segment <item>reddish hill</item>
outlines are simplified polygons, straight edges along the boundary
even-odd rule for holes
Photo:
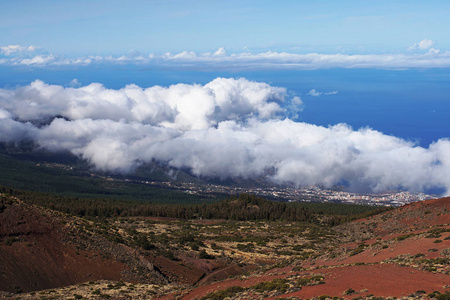
[[[326,295],[332,297],[352,298],[423,296],[423,292],[449,292],[450,282],[450,198],[443,198],[410,204],[375,216],[321,231],[324,227],[315,224],[302,230],[300,235],[311,235],[304,241],[312,255],[304,257],[301,252],[290,252],[282,257],[274,254],[279,248],[290,249],[296,244],[288,240],[289,233],[276,227],[281,222],[263,223],[226,223],[202,221],[207,227],[197,227],[205,233],[188,238],[176,233],[187,229],[198,222],[158,220],[142,218],[117,219],[95,223],[26,204],[16,199],[0,197],[0,290],[13,292],[38,290],[103,279],[138,283],[158,283],[161,288],[149,287],[142,288],[155,292],[138,296],[144,300],[157,297],[168,299],[199,299],[211,293],[218,293],[217,298],[243,299],[312,298]],[[251,266],[239,262],[257,253],[242,247],[253,243],[235,242],[228,244],[215,245],[217,252],[212,251],[212,241],[219,243],[220,239],[212,239],[199,246],[216,255],[217,259],[199,259],[200,252],[191,249],[195,244],[178,244],[177,239],[200,242],[211,237],[214,231],[220,238],[227,229],[227,238],[245,232],[260,233],[267,229],[271,237],[277,232],[287,240],[277,242],[276,236],[267,245],[260,243],[273,261],[280,262],[277,266],[258,265],[259,259]],[[150,241],[156,245],[146,245],[152,250],[145,252],[135,243],[141,236],[154,236]],[[113,241],[114,234],[120,233],[130,247]],[[292,223],[288,227],[293,232],[306,224]],[[164,244],[155,244],[165,236],[168,248],[158,249]],[[241,246],[240,250],[227,252],[234,243]],[[166,250],[174,251],[177,257],[163,256]],[[112,293],[115,288],[102,288],[101,293]],[[36,299],[32,294],[20,294],[25,299]],[[234,257],[224,255],[233,252]],[[119,223],[123,227],[113,227]],[[278,228],[275,232],[268,228]],[[169,281],[175,285],[165,285]],[[90,292],[90,297],[98,297]]]
[[[314,262],[323,265],[348,264],[360,262],[371,263],[381,262],[388,259],[393,259],[401,255],[417,256],[417,259],[428,259],[445,256],[445,249],[450,248],[450,198],[442,198],[409,204],[391,211],[337,227],[337,230],[345,235],[344,243],[334,252],[337,257],[332,259],[328,255]],[[359,246],[359,250],[353,251]]]
[[[64,217],[58,217],[56,213],[26,204],[15,199],[0,197],[0,290],[14,292],[40,290],[100,279],[115,280],[121,280],[130,279],[127,275],[133,264],[140,264],[133,258],[132,251],[124,246],[114,245],[96,236],[97,244],[90,247],[77,242],[77,238],[89,243],[89,239],[72,226],[70,218]],[[100,251],[100,247],[108,248],[112,251]],[[113,252],[117,253],[116,257],[107,254]],[[128,259],[120,258],[120,253]]]
[[[450,198],[443,198],[414,203],[379,215],[340,226],[336,230],[342,234],[343,244],[337,242],[334,248],[320,257],[303,262],[293,262],[285,268],[273,269],[263,273],[250,275],[245,278],[224,280],[220,282],[208,283],[182,294],[178,293],[163,297],[163,299],[173,299],[177,298],[188,299],[200,298],[212,293],[223,295],[227,290],[231,295],[230,299],[243,299],[256,298],[260,299],[295,298],[305,299],[322,296],[341,297],[348,299],[374,297],[404,297],[411,296],[423,299],[423,293],[437,292],[442,293],[450,292]],[[324,279],[317,282],[308,278],[319,275]],[[235,285],[244,288],[238,292],[230,292]],[[274,280],[282,279],[285,286],[280,293],[281,284]],[[266,292],[257,289],[262,285],[267,288]],[[303,285],[299,283],[305,279],[310,281]]]

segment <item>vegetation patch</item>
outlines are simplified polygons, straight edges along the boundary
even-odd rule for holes
[[[412,234],[407,234],[400,236],[395,239],[398,241],[402,241],[407,239],[415,235],[416,234],[414,234],[410,233]]]
[[[324,276],[320,275],[314,275],[316,276],[308,277],[303,277],[298,279],[296,283],[298,287],[299,286],[304,286],[313,285],[324,284],[325,282],[324,280]]]
[[[251,289],[253,289],[258,292],[262,293],[263,292],[272,291],[276,290],[282,293],[285,293],[289,287],[288,280],[286,279],[274,279],[274,280],[257,284],[251,287]]]
[[[216,292],[211,293],[200,299],[202,300],[222,300],[228,297],[232,297],[236,295],[238,293],[245,291],[246,289],[240,286],[233,286],[229,288],[228,288],[225,290],[220,290]]]
[[[450,232],[450,229],[444,228],[434,228],[436,229],[432,229],[427,232],[429,234],[425,237],[428,238],[440,238],[442,235],[442,233],[449,232]]]
[[[364,252],[365,248],[366,250],[367,245],[365,244],[360,244],[359,246],[352,251],[351,251],[349,255],[352,256],[356,255],[360,253]]]

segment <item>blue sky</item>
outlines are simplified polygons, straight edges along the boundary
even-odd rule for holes
[[[246,1],[36,1],[0,1],[0,142],[33,141],[38,147],[51,151],[68,151],[84,159],[99,170],[128,173],[144,162],[160,161],[173,167],[187,169],[197,176],[220,178],[266,176],[275,183],[335,185],[345,183],[353,190],[378,192],[398,188],[414,191],[438,191],[450,195],[450,37],[450,1]]]
[[[424,39],[433,40],[440,49],[449,49],[448,30],[450,26],[450,3],[446,1],[313,1],[175,1],[171,0],[151,1],[48,1],[37,0],[33,1],[0,1],[0,45],[35,45],[53,53],[74,56],[93,54],[110,54],[119,55],[132,50],[156,53],[190,51],[199,52],[214,51],[222,46],[232,52],[240,52],[247,49],[253,52],[259,52],[267,50],[300,53],[318,52],[323,53],[404,53],[408,47]]]

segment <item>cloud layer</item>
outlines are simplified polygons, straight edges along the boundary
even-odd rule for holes
[[[28,46],[26,47],[18,45],[9,45],[7,46],[0,46],[0,53],[5,54],[3,55],[8,56],[15,53],[21,53],[32,52],[36,50],[38,48],[35,46]]]
[[[238,177],[247,178],[264,175],[276,183],[292,183],[298,185],[321,184],[329,186],[346,182],[355,190],[371,190],[377,192],[397,188],[419,191],[433,187],[440,187],[450,191],[450,140],[442,139],[425,148],[395,137],[389,136],[368,128],[355,130],[344,124],[327,127],[295,122],[285,116],[290,113],[285,107],[301,106],[301,98],[289,98],[285,89],[243,79],[218,78],[204,85],[179,84],[168,87],[154,86],[145,89],[132,84],[119,90],[108,89],[97,83],[77,88],[66,88],[37,81],[14,90],[0,89],[0,141],[5,142],[33,141],[41,148],[51,151],[69,151],[87,160],[98,169],[116,172],[129,172],[144,162],[158,161],[177,168],[189,168],[194,175],[221,178]]]
[[[61,67],[98,65],[119,65],[128,64],[166,68],[211,69],[289,69],[304,70],[338,68],[369,68],[392,69],[427,68],[450,68],[450,51],[442,52],[432,47],[436,42],[425,39],[410,46],[407,54],[398,53],[390,54],[331,54],[311,53],[303,54],[284,52],[276,52],[270,51],[258,53],[243,52],[239,53],[228,53],[223,47],[214,52],[198,53],[187,51],[174,54],[169,52],[162,54],[146,54],[134,51],[126,55],[118,56],[97,56],[90,55],[81,57],[69,58],[45,52],[41,49],[37,52],[38,47],[32,46],[27,47],[16,45],[12,45],[0,47],[0,52],[4,54],[0,58],[0,65],[30,67],[48,67],[52,66]]]
[[[318,97],[322,95],[334,95],[338,93],[338,91],[324,92],[320,92],[315,89],[311,89],[308,93],[307,95],[315,97]]]
[[[427,39],[425,39],[421,41],[412,45],[407,49],[410,51],[423,50],[427,50],[431,48],[435,43],[434,41]]]

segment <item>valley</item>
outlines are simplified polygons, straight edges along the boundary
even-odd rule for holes
[[[449,290],[450,258],[450,197],[414,203],[398,208],[335,226],[329,226],[337,216],[314,213],[301,221],[285,221],[286,215],[274,220],[252,217],[257,212],[271,206],[259,198],[244,194],[221,204],[223,209],[229,212],[230,218],[205,218],[193,217],[183,218],[150,216],[80,217],[23,202],[19,196],[9,195],[7,191],[1,195],[1,266],[1,288],[3,297],[14,299],[96,299],[100,298],[125,299],[272,299],[380,298],[397,297],[446,299]],[[241,216],[231,217],[236,206],[244,212]]]

